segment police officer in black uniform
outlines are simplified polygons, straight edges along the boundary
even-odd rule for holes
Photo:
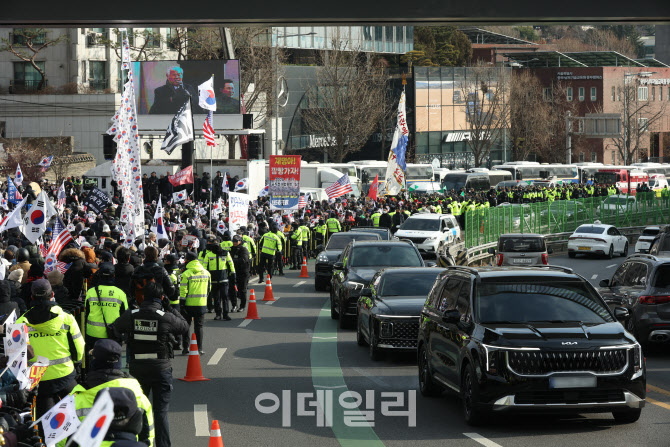
[[[171,360],[174,356],[173,347],[176,343],[176,336],[187,333],[189,326],[184,318],[170,306],[168,297],[164,295],[162,287],[156,282],[148,282],[144,288],[144,298],[139,309],[127,311],[119,317],[113,325],[116,336],[128,335],[129,373],[138,380],[145,395],[151,395],[155,421],[156,447],[170,447],[168,413],[172,387],[172,369]]]

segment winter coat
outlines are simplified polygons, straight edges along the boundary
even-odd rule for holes
[[[21,312],[19,307],[17,303],[11,300],[11,287],[8,281],[0,281],[0,316],[8,315],[13,311],[15,311],[16,317],[20,316]]]
[[[23,270],[24,272],[21,282],[23,284],[27,283],[28,272],[31,266],[30,262],[26,261],[23,262],[15,264],[12,268],[10,268],[9,272],[11,272],[19,268]]]
[[[84,279],[89,278],[93,272],[91,268],[86,262],[84,252],[75,248],[71,248],[62,251],[59,256],[59,260],[66,263],[72,263],[64,275],[63,284],[69,292],[69,299],[76,302],[79,298],[83,288]]]

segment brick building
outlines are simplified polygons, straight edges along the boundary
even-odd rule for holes
[[[588,113],[609,113],[622,114],[625,107],[631,108],[629,103],[626,107],[623,93],[624,85],[633,86],[633,99],[642,111],[631,116],[631,120],[644,127],[650,116],[663,112],[662,116],[648,127],[648,131],[642,133],[641,154],[636,160],[670,162],[670,67],[654,59],[633,60],[615,52],[595,52],[563,53],[550,51],[530,53],[508,53],[504,55],[510,65],[521,68],[512,71],[531,70],[543,86],[544,97],[548,100],[556,95],[563,95],[567,101],[576,104],[576,116],[584,116]],[[573,140],[572,162],[601,162],[607,164],[622,164],[623,160],[610,139],[579,138]]]

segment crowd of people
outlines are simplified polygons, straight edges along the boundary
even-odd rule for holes
[[[565,184],[552,187],[520,185],[481,192],[463,190],[415,197],[408,193],[374,200],[364,197],[343,196],[329,201],[307,201],[301,209],[285,212],[271,210],[269,197],[260,197],[249,204],[247,223],[231,232],[227,209],[211,210],[209,198],[226,200],[225,180],[218,172],[213,181],[204,172],[188,201],[172,203],[172,185],[154,173],[146,177],[145,234],[128,244],[124,240],[117,188],[112,194],[112,204],[95,215],[83,205],[88,192],[84,180],[70,177],[64,181],[66,196],[60,213],[52,218],[40,241],[31,244],[18,227],[0,234],[0,314],[4,320],[13,312],[27,328],[30,342],[28,357],[49,359],[49,367],[34,390],[17,389],[17,380],[8,373],[3,374],[0,395],[7,408],[23,409],[35,399],[35,411],[38,418],[71,393],[83,418],[101,389],[110,388],[126,416],[108,432],[112,446],[146,445],[171,446],[168,413],[171,396],[174,351],[188,355],[193,332],[200,355],[205,353],[204,321],[211,313],[213,321],[231,321],[230,313],[246,311],[249,282],[257,275],[259,284],[265,282],[266,276],[283,275],[285,269],[300,269],[305,260],[315,256],[331,234],[356,226],[385,227],[394,232],[410,215],[418,213],[452,213],[463,226],[465,211],[495,206],[505,202],[520,203],[560,200],[617,194],[616,188],[605,185]],[[55,237],[52,229],[60,218],[73,238],[57,255],[62,268],[46,268],[44,257]],[[164,204],[163,224],[167,234],[162,238],[150,230],[159,197]],[[37,439],[38,433],[16,422],[7,433],[23,440]],[[54,205],[58,203],[58,184],[44,182],[40,185]],[[29,185],[19,188],[29,204],[36,200],[35,191]],[[125,345],[127,363],[121,364]]]

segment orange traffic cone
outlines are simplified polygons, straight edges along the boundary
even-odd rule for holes
[[[303,257],[303,263],[301,269],[300,278],[309,278],[307,267],[307,262],[305,257]]]
[[[247,307],[248,309],[247,315],[244,319],[260,319],[260,318],[257,311],[256,299],[254,290],[253,287],[250,291],[250,294]]]
[[[209,447],[224,447],[221,435],[221,431],[219,425],[218,420],[213,420],[212,423],[210,434]]]
[[[209,381],[210,379],[204,377],[202,374],[200,359],[198,348],[197,341],[195,333],[193,333],[191,339],[189,355],[186,375],[184,378],[178,379],[187,382],[202,381]]]
[[[262,301],[275,301],[273,294],[270,276],[269,273],[267,276],[265,289],[264,293],[264,297]]]

